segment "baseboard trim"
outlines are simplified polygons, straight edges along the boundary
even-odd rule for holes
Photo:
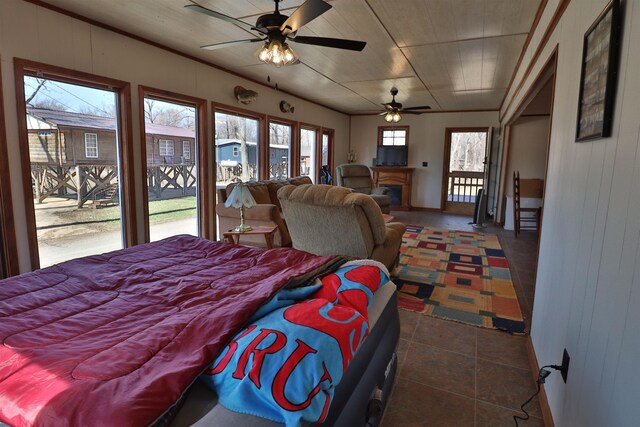
[[[412,211],[431,212],[442,212],[442,210],[438,208],[434,208],[422,207],[413,206],[409,209]]]
[[[545,427],[555,427],[552,415],[548,402],[547,396],[545,391],[544,384],[542,384],[538,398],[543,416],[543,420]],[[533,345],[530,334],[527,338],[527,347],[528,353],[532,374],[535,382],[538,378],[539,366]]]

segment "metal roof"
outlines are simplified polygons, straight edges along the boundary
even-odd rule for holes
[[[43,120],[47,122],[58,126],[115,131],[116,127],[116,120],[113,118],[83,114],[75,112],[33,108],[27,108],[27,114]],[[178,137],[181,138],[195,138],[195,131],[186,128],[174,127],[150,123],[145,123],[145,130],[147,134]]]

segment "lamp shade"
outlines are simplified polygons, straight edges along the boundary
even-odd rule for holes
[[[235,185],[229,196],[225,202],[225,207],[242,208],[250,208],[256,205],[256,202],[247,186],[243,182],[239,182],[239,183]]]

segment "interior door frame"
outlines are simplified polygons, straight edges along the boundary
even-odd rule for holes
[[[440,211],[445,212],[448,191],[448,178],[450,158],[451,140],[452,133],[473,132],[485,132],[487,136],[485,147],[485,158],[486,159],[487,150],[490,143],[489,138],[491,134],[491,129],[490,125],[485,127],[450,127],[445,128],[445,135],[443,159],[442,181],[441,192],[441,200]],[[484,166],[486,170],[487,163],[485,159]]]
[[[511,136],[512,138],[511,126],[521,115],[531,101],[540,91],[551,78],[552,82],[552,91],[549,118],[549,136],[546,142],[546,159],[544,175],[543,200],[546,192],[549,157],[550,143],[553,120],[553,110],[555,98],[558,57],[558,44],[554,49],[536,77],[534,81],[509,120],[505,124],[503,132],[503,145],[501,159],[502,157],[499,173],[498,188],[496,192],[496,206],[497,210],[494,219],[494,223],[500,225],[504,225],[506,212],[506,185],[508,176],[509,162],[509,153],[511,145]]]

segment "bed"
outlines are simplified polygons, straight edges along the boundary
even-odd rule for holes
[[[224,425],[269,426],[282,424],[263,418],[231,411],[218,403],[219,397],[198,378],[253,317],[285,289],[294,289],[332,274],[345,262],[337,257],[321,257],[288,248],[262,250],[209,241],[189,236],[177,236],[165,240],[105,254],[70,261],[0,282],[0,424],[15,425],[158,425]],[[334,394],[321,425],[377,425],[395,373],[395,348],[400,334],[393,283],[387,283],[375,292],[367,310],[370,326],[366,337],[358,346],[340,382],[330,391]]]

